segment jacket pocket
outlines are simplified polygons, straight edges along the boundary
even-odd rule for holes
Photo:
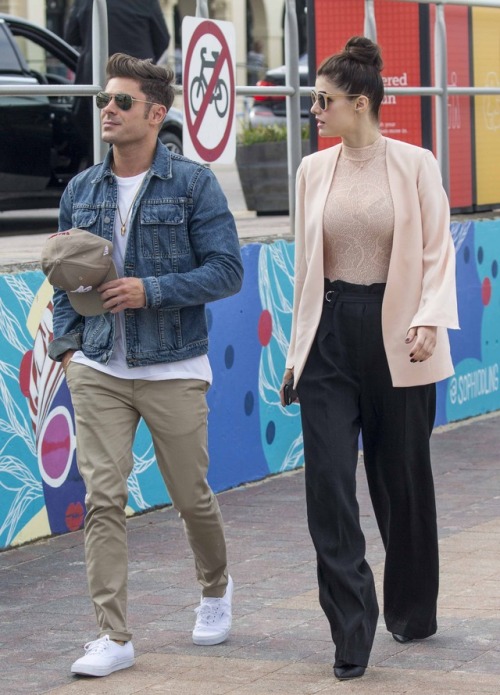
[[[104,314],[92,317],[86,318],[83,334],[82,344],[89,349],[103,349],[108,347],[110,343],[110,339],[112,328],[112,324],[113,318],[111,314]]]
[[[142,203],[140,211],[140,248],[144,258],[166,258],[173,259],[183,255],[189,254],[189,242],[185,206],[183,202],[168,203],[162,202],[158,204]]]
[[[75,204],[72,213],[72,223],[74,228],[82,229],[96,233],[96,225],[99,214],[99,209],[94,207],[90,207],[86,205],[80,205]]]

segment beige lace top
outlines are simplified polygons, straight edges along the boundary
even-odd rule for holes
[[[386,282],[392,245],[394,222],[394,209],[390,191],[385,157],[386,141],[381,135],[371,146],[360,148],[353,148],[342,145],[324,212],[323,226],[324,244],[324,272],[326,278],[342,280],[357,284],[368,284]]]

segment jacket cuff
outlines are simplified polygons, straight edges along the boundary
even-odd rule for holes
[[[51,359],[57,362],[61,361],[64,354],[69,350],[80,350],[82,345],[82,334],[78,332],[76,333],[70,333],[59,338],[54,339],[49,345],[48,350],[48,354]]]
[[[142,278],[142,280],[144,287],[146,299],[146,303],[145,308],[150,308],[156,309],[161,307],[161,291],[160,284],[157,278],[153,277]]]

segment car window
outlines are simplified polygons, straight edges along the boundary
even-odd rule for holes
[[[14,36],[14,39],[18,45],[31,71],[45,78],[49,77],[49,83],[51,76],[62,78],[62,82],[67,82],[72,83],[74,79],[74,73],[59,59],[46,49],[30,39],[22,36]]]
[[[7,35],[0,25],[0,73],[11,72],[20,72],[20,67],[19,62]]]
[[[29,40],[23,37],[17,36],[13,36],[30,69],[42,75],[46,73],[46,55],[44,50],[40,46]]]

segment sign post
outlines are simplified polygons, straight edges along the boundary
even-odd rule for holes
[[[236,89],[235,82],[235,33],[233,24],[225,21],[216,21],[191,17],[185,17],[182,24],[184,107],[183,146],[185,156],[204,163],[232,163],[235,158],[236,145],[235,104]]]

